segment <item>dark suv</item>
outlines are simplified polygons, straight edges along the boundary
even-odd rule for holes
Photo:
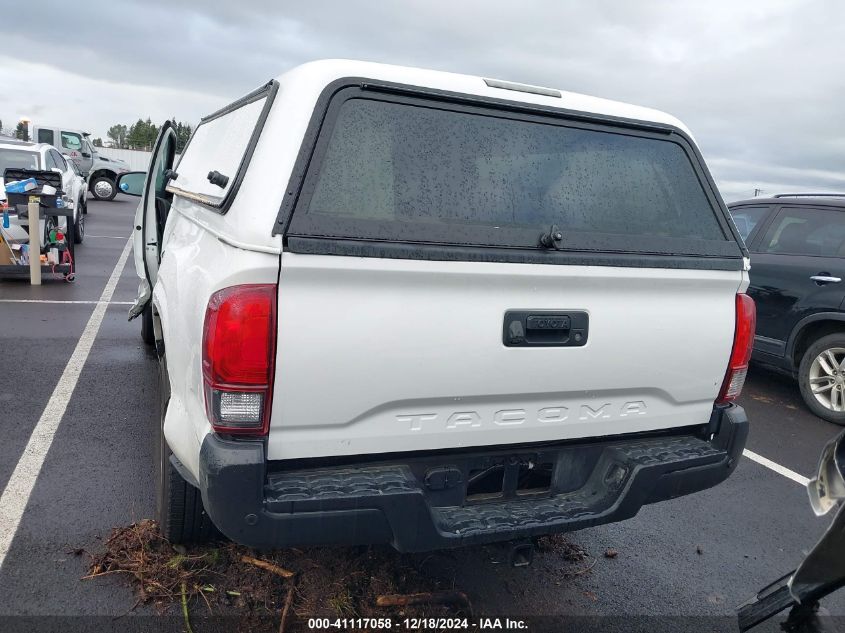
[[[729,204],[734,221],[751,252],[750,286],[747,292],[756,300],[757,324],[753,355],[754,361],[789,373],[797,378],[802,396],[810,409],[819,416],[834,423],[845,425],[845,285],[845,194],[780,194],[770,198],[755,198]]]

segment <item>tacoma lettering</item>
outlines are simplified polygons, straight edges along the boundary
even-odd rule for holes
[[[536,412],[523,409],[505,409],[496,411],[490,419],[485,419],[479,412],[473,411],[454,412],[447,417],[432,413],[404,414],[396,416],[397,421],[408,426],[410,431],[422,431],[424,427],[428,428],[437,427],[437,421],[445,417],[445,429],[477,428],[491,424],[498,426],[516,426],[528,423],[545,425],[563,423],[569,420],[586,421],[590,420],[620,418],[643,415],[648,411],[645,401],[638,401],[629,401],[616,405],[609,403],[598,405],[583,404],[578,406],[576,415],[566,406],[553,406],[540,408]]]

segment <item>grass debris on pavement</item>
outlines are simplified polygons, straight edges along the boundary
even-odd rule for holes
[[[127,580],[137,595],[137,604],[153,605],[162,613],[173,610],[190,612],[190,618],[219,615],[263,619],[270,617],[281,618],[284,610],[288,620],[313,617],[408,617],[469,616],[469,600],[443,600],[444,592],[460,593],[445,584],[449,580],[423,575],[418,570],[421,556],[400,554],[387,547],[319,548],[288,549],[259,552],[227,541],[199,546],[174,546],[160,535],[156,521],[144,520],[124,527],[114,528],[104,544],[105,550],[93,555],[85,580],[107,576],[118,576]],[[416,599],[399,606],[378,606],[379,598],[390,597],[386,604],[396,602],[396,596],[414,595]],[[418,596],[433,595],[431,602]]]
[[[159,613],[184,615],[184,629],[202,633],[202,618],[236,617],[249,625],[249,630],[304,630],[308,618],[354,618],[473,617],[470,598],[455,585],[459,560],[452,552],[401,554],[387,546],[289,548],[269,551],[258,551],[226,541],[194,546],[173,545],[162,536],[155,521],[145,520],[113,529],[101,552],[93,554],[85,580],[110,576],[125,579],[137,595],[134,607],[151,604]],[[584,564],[590,555],[560,534],[536,539],[539,554],[559,558],[579,568],[575,575],[588,571]],[[433,572],[430,561],[437,559],[455,564],[436,565]]]

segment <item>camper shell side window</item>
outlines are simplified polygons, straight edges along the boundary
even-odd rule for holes
[[[278,89],[278,82],[274,80],[264,86],[203,119],[194,131],[174,170],[179,176],[168,184],[167,191],[198,202],[219,213],[226,213],[240,186]]]

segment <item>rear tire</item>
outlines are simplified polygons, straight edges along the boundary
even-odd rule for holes
[[[809,346],[802,356],[798,371],[799,389],[807,407],[817,416],[835,424],[845,426],[845,373],[832,363],[819,364],[817,360],[825,352],[832,352],[837,361],[845,361],[845,333],[834,333],[820,338]],[[833,401],[841,410],[837,411],[830,407]],[[813,392],[813,387],[823,390],[818,394]],[[832,374],[824,370],[825,365],[832,369]],[[828,384],[833,385],[828,389],[824,389]],[[833,391],[838,391],[834,397]]]
[[[153,324],[153,319],[151,303],[148,303],[141,314],[141,337],[144,343],[150,346],[155,345],[155,338]]]
[[[200,491],[183,479],[170,460],[171,453],[163,433],[163,423],[170,397],[170,387],[166,364],[166,359],[163,355],[159,360],[160,392],[160,421],[158,427],[158,478],[157,517],[161,534],[170,542],[174,544],[201,543],[220,536],[204,509]]]

